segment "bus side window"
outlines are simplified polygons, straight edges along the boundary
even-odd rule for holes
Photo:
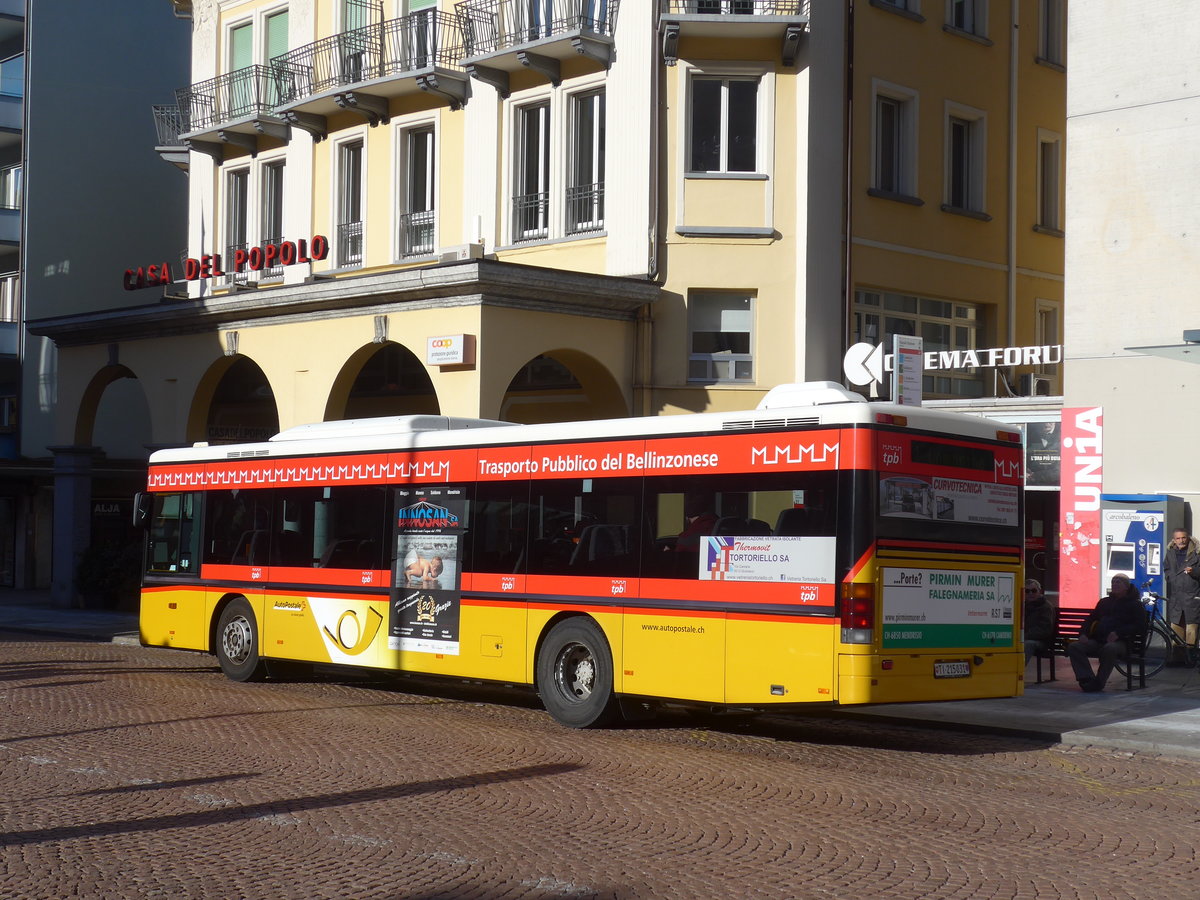
[[[390,524],[386,510],[386,489],[376,487],[349,486],[316,489],[311,514],[311,545],[316,558],[310,564],[323,568],[374,570],[383,569],[382,552],[388,542],[386,538]]]
[[[267,549],[269,540],[270,508],[273,492],[268,490],[250,491],[242,489],[211,491],[205,496],[206,508],[202,563],[213,565],[265,565],[267,561]]]
[[[146,561],[146,572],[154,574],[198,574],[197,534],[195,523],[199,495],[194,493],[160,494],[154,496],[149,528]]]
[[[520,574],[525,572],[532,545],[528,542],[529,486],[527,482],[507,483],[477,483],[473,499],[469,502],[464,554],[469,571],[509,574]]]
[[[530,507],[535,518],[534,530],[540,537],[536,555],[530,552],[530,574],[568,573],[575,575],[618,577],[636,577],[642,554],[641,502],[641,478],[613,478],[609,479],[566,479],[556,482],[539,482]]]

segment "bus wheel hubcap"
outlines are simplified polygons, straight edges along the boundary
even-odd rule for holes
[[[576,700],[585,700],[592,694],[595,678],[595,664],[591,654],[587,647],[576,643],[568,646],[560,653],[557,679],[562,690],[568,698]]]
[[[222,637],[223,648],[227,658],[235,663],[241,663],[248,657],[252,644],[252,634],[249,623],[243,617],[238,617],[227,624]]]

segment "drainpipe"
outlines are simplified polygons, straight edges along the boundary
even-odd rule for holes
[[[1019,0],[1011,0],[1010,65],[1009,90],[1008,181],[1007,292],[1007,334],[1005,346],[1016,346],[1016,326],[1017,320],[1016,297],[1017,198],[1018,92],[1019,34]],[[1008,374],[1009,395],[1013,395],[1011,387],[1015,380],[1015,369],[1009,367]]]
[[[844,306],[842,345],[843,354],[849,349],[852,331],[853,307],[852,247],[853,172],[854,56],[854,27],[855,17],[854,0],[848,0],[846,17],[845,60],[844,147],[845,161],[844,184],[844,250],[843,298]]]
[[[647,247],[648,251],[647,280],[658,282],[660,272],[661,232],[659,228],[661,163],[660,159],[661,99],[664,92],[665,68],[659,57],[658,46],[657,16],[652,20],[656,26],[653,30],[655,45],[650,53],[651,77],[651,125],[649,139],[649,189]],[[653,304],[646,304],[639,310],[636,328],[637,337],[635,367],[635,414],[641,416],[652,415],[653,345]]]

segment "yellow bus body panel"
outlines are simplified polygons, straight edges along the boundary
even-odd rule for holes
[[[844,654],[838,656],[838,701],[842,704],[852,704],[948,700],[1019,696],[1023,694],[1024,651],[1007,649],[996,651],[925,651],[921,652]],[[934,662],[969,661],[971,676],[958,678],[937,678],[933,676]],[[885,670],[882,663],[889,660],[893,668]]]
[[[207,617],[204,589],[196,588],[181,588],[177,589],[149,591],[142,594],[139,621],[140,640],[143,645],[199,650],[206,650],[208,642]]]
[[[808,622],[762,621],[731,619],[726,626],[727,672],[725,702],[730,704],[759,705],[786,703],[831,702],[835,697],[834,646],[838,636],[839,621],[831,618],[827,625]]]
[[[683,700],[713,703],[724,703],[726,620],[721,616],[660,615],[626,612],[623,623],[618,618],[615,627],[624,629],[624,654],[613,657],[623,692],[635,695],[668,697]]]
[[[388,650],[387,628],[382,629],[382,658],[384,667],[402,671],[513,683],[528,683],[526,672],[528,667],[525,635],[528,612],[523,606],[507,605],[486,606],[464,603],[460,608],[458,654]]]

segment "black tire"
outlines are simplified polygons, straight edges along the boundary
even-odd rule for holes
[[[238,598],[231,601],[223,610],[218,622],[215,651],[221,669],[228,678],[237,682],[260,681],[266,674],[266,666],[259,654],[259,632],[253,610],[245,598]]]
[[[559,623],[547,634],[538,652],[536,672],[537,687],[545,708],[555,720],[564,725],[575,728],[602,727],[612,722],[618,714],[618,704],[613,688],[613,667],[611,651],[603,633],[593,620],[582,618],[572,618]]]
[[[1174,650],[1171,638],[1165,627],[1159,622],[1154,622],[1147,633],[1145,648],[1145,677],[1149,678],[1159,673]],[[1127,673],[1127,666],[1125,660],[1118,660],[1115,664],[1116,670],[1124,677]]]

